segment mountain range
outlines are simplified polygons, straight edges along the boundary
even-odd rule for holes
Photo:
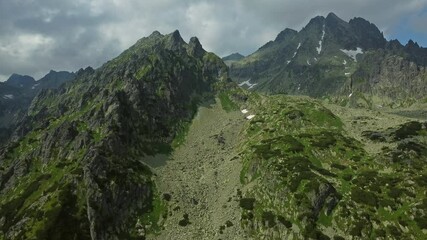
[[[315,17],[300,32],[286,28],[277,37],[246,57],[237,53],[222,59],[213,53],[206,51],[196,37],[184,42],[178,30],[164,35],[157,31],[141,39],[118,56],[96,69],[89,67],[73,73],[52,71],[39,81],[27,76],[13,75],[4,83],[0,84],[0,122],[7,132],[0,150],[0,239],[312,239],[425,239],[427,235],[427,203],[425,196],[427,185],[427,120],[422,114],[416,120],[396,111],[418,111],[425,107],[427,51],[411,40],[405,47],[395,40],[387,41],[375,25],[361,18],[355,18],[346,23],[331,12],[327,17]]]
[[[388,107],[407,106],[425,97],[427,78],[426,66],[427,62],[427,50],[411,40],[404,46],[396,40],[387,41],[375,25],[361,18],[353,18],[348,23],[330,12],[326,18],[321,16],[313,18],[300,32],[290,29],[286,29],[279,33],[275,40],[267,43],[252,54],[232,64],[230,68],[231,77],[236,81],[260,91],[268,93],[281,93],[301,95],[308,95],[314,97],[331,97],[336,102],[342,105],[371,107],[375,108]]]

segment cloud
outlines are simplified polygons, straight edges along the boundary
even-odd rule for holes
[[[426,18],[427,0],[358,0],[303,0],[299,1],[283,0],[260,1],[256,0],[222,0],[210,1],[182,0],[178,1],[168,0],[154,0],[150,1],[130,0],[16,0],[12,1],[0,1],[0,79],[15,72],[40,77],[51,69],[73,71],[89,65],[96,67],[117,55],[142,37],[148,35],[156,29],[165,34],[178,29],[187,41],[191,36],[198,36],[205,48],[222,56],[237,51],[247,55],[268,41],[274,39],[279,32],[287,27],[299,30],[314,16],[334,12],[345,20],[358,16],[364,17],[377,25],[388,38],[405,38],[412,33],[421,38],[420,44],[425,46],[427,32],[423,24]],[[402,29],[402,23],[409,24],[410,31]]]

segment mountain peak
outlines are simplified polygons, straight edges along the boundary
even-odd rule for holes
[[[406,45],[405,47],[412,48],[416,48],[414,49],[420,48],[419,44],[416,42],[414,42],[411,38]]]
[[[203,48],[200,42],[197,37],[192,37],[189,42],[189,46],[188,51],[189,49],[189,54],[198,57],[202,57],[206,52]]]
[[[8,79],[6,82],[8,85],[18,87],[26,87],[35,83],[35,79],[33,77],[26,75],[22,75],[14,73],[8,78]]]
[[[384,48],[387,43],[386,39],[384,37],[382,32],[378,29],[376,25],[360,17],[357,17],[350,20],[349,23],[352,29],[352,31],[355,35],[359,37],[361,45],[362,44],[364,45],[360,46],[365,49],[371,49]]]
[[[171,38],[175,41],[180,42],[182,41],[183,43],[183,40],[179,31],[180,30],[176,30],[170,34]]]
[[[323,23],[325,21],[325,17],[321,16],[317,16],[313,18],[309,21],[309,22],[307,26],[312,24],[315,23]]]
[[[309,22],[303,29],[319,28],[320,27],[324,25],[325,23],[325,17],[321,16],[317,16],[313,18],[309,21]]]
[[[184,45],[186,44],[184,40],[182,38],[178,30],[176,30],[170,34],[166,35],[167,36],[166,43],[167,47],[172,50],[182,50]]]
[[[157,31],[153,31],[153,33],[148,37],[159,37],[163,36],[160,32],[156,30]]]
[[[280,32],[277,36],[275,40],[275,42],[279,41],[288,40],[286,39],[291,38],[295,36],[298,32],[295,30],[288,28],[286,28],[286,29]]]
[[[332,12],[328,14],[326,18],[326,21],[328,25],[332,25],[331,24],[336,27],[337,24],[344,26],[348,24],[347,22],[340,18],[335,14]]]
[[[327,18],[328,19],[329,17],[329,19],[333,18],[340,19],[335,13],[331,12],[327,15],[326,19]]]

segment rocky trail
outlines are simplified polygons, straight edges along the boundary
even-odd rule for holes
[[[236,151],[240,132],[245,122],[244,117],[240,111],[225,112],[219,103],[206,107],[201,107],[190,128],[184,144],[180,146],[168,157],[159,157],[147,161],[151,165],[156,176],[157,189],[168,203],[168,216],[159,235],[151,235],[146,239],[236,239],[236,235],[245,240],[240,224],[239,189],[241,185],[239,178],[241,168],[241,164]]]

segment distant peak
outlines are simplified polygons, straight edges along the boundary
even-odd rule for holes
[[[392,39],[394,40],[391,40],[387,43],[386,48],[389,49],[393,50],[395,49],[399,49],[403,48],[403,46],[400,42],[400,41],[396,39]]]
[[[32,84],[36,81],[35,80],[33,77],[26,75],[22,75],[14,73],[5,81],[10,85],[11,85],[19,87],[23,87],[25,85]]]
[[[340,18],[332,12],[328,14],[325,21],[326,21],[326,23],[329,27],[336,28],[339,26],[344,26],[344,27],[348,25],[348,23]]]
[[[237,61],[244,58],[245,56],[239,53],[233,53],[229,55],[222,58],[223,61],[229,61],[229,60],[233,61]]]
[[[406,47],[411,48],[419,48],[420,47],[417,42],[414,42],[411,38],[406,45]]]
[[[31,76],[18,74],[17,73],[13,73],[9,78],[9,80],[12,80],[20,78],[23,79],[33,79]]]

